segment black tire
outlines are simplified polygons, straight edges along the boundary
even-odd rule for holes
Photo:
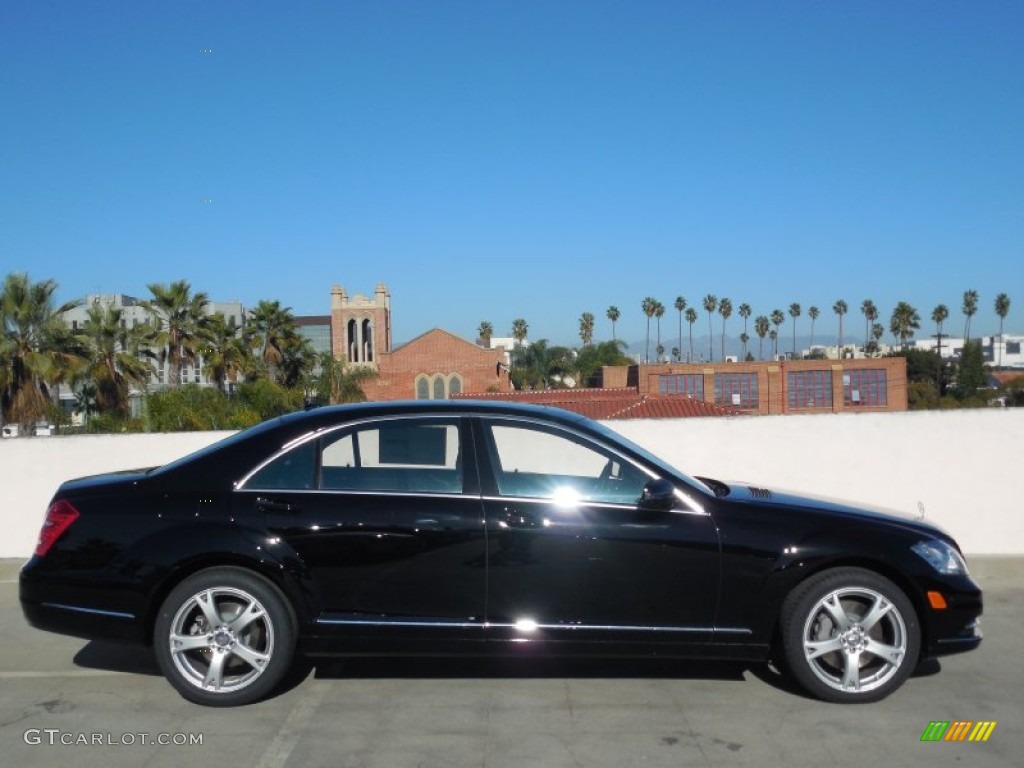
[[[293,662],[296,640],[295,622],[287,601],[274,585],[255,573],[237,568],[219,567],[198,572],[184,580],[171,591],[161,607],[154,626],[154,643],[156,658],[165,677],[186,699],[206,706],[235,706],[251,703],[267,696],[283,681]]]
[[[782,654],[786,670],[801,687],[819,699],[840,703],[866,703],[880,700],[899,688],[917,665],[920,649],[920,629],[917,614],[907,597],[894,583],[874,572],[862,568],[845,567],[821,572],[801,583],[784,601],[781,618]]]

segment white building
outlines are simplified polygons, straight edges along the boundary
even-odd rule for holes
[[[1022,351],[1024,336],[1009,334],[1002,335],[982,336],[971,341],[981,341],[984,360],[986,364],[1002,367],[1017,368],[1024,368],[1024,355]],[[962,353],[965,342],[964,338],[943,336],[941,343],[941,357],[946,358],[959,358]],[[933,337],[912,340],[910,344],[912,348],[934,352],[938,346],[938,340]]]

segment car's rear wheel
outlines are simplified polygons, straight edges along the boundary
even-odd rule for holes
[[[247,704],[265,697],[283,680],[292,662],[295,646],[295,630],[291,612],[282,594],[274,585],[252,572],[234,568],[213,568],[193,574],[174,588],[163,603],[155,623],[154,642],[157,659],[165,678],[186,698],[202,705],[227,706]]]
[[[901,686],[916,666],[920,649],[920,630],[916,613],[906,595],[891,581],[874,572],[859,568],[838,568],[815,575],[797,587],[783,605],[781,631],[785,665],[796,681],[811,694],[823,700],[844,703],[870,702],[882,699]]]

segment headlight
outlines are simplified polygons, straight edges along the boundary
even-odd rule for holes
[[[931,565],[939,573],[950,575],[960,574],[967,575],[968,571],[965,560],[958,550],[947,542],[935,538],[917,543],[910,548]]]

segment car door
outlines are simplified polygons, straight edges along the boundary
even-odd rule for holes
[[[297,555],[311,579],[321,611],[318,621],[320,630],[373,635],[408,632],[431,634],[482,628],[485,596],[485,534],[474,453],[467,446],[468,428],[460,417],[426,416],[381,418],[317,432],[270,460],[245,479],[237,492],[240,506],[250,514],[261,516],[266,527]]]
[[[605,442],[560,425],[519,418],[482,417],[478,424],[485,509],[488,535],[488,621],[498,635],[518,639],[540,637],[557,642],[618,641],[643,643],[702,641],[711,638],[719,588],[719,552],[717,534],[710,516],[696,505],[676,504],[674,509],[645,509],[638,503],[645,488],[658,474]]]

